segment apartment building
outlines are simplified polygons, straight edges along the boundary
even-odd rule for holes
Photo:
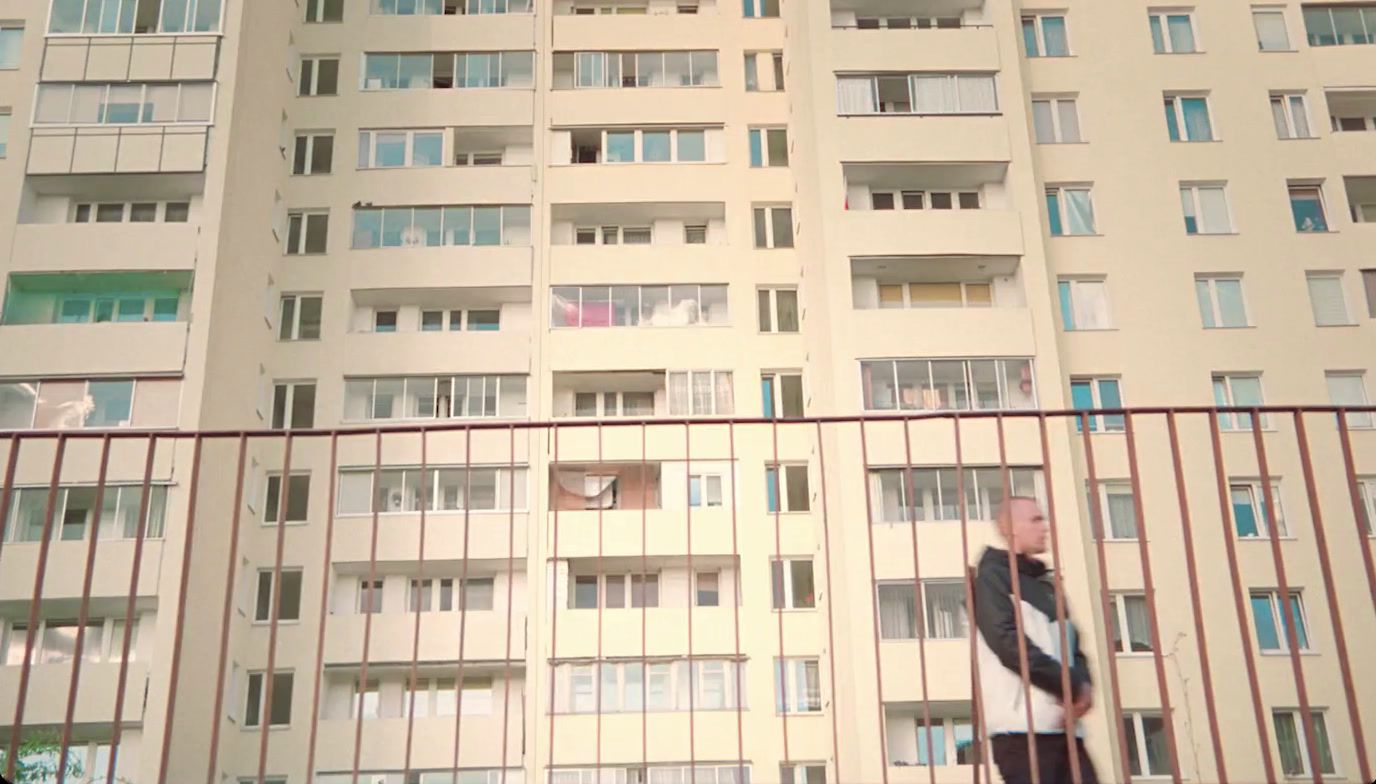
[[[1199,781],[1370,778],[1376,682],[1350,661],[1376,645],[1371,523],[1376,517],[1376,453],[1367,388],[1376,336],[1376,265],[1366,253],[1376,204],[1376,4],[1356,2],[1220,5],[942,0],[0,0],[0,373],[0,515],[0,754],[17,765],[67,755],[66,781],[430,784],[703,784],[964,781],[989,760],[975,705],[965,577],[1006,494],[1034,495],[1055,509],[1056,566],[1099,686],[1085,741],[1105,781],[1170,776]],[[1036,410],[1356,405],[1345,417],[1246,412],[1027,417]]]

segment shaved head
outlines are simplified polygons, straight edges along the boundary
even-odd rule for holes
[[[1000,505],[996,518],[998,529],[1012,551],[1017,554],[1035,555],[1046,551],[1048,524],[1037,499],[1027,496],[1010,496]]]

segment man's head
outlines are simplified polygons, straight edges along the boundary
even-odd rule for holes
[[[998,529],[1013,553],[1026,555],[1036,555],[1047,551],[1048,523],[1036,499],[1028,496],[1010,496],[1000,507],[997,519]]]

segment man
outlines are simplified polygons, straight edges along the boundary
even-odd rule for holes
[[[980,558],[974,590],[983,717],[991,742],[994,760],[1006,784],[1029,784],[1033,781],[1028,742],[1029,727],[1025,697],[1030,695],[1031,719],[1040,783],[1053,784],[1072,781],[1069,730],[1076,734],[1081,784],[1097,784],[1097,778],[1082,742],[1078,718],[1092,707],[1092,688],[1086,659],[1079,648],[1078,637],[1066,611],[1071,695],[1067,701],[1062,682],[1062,631],[1057,620],[1055,591],[1048,567],[1036,557],[1047,550],[1048,524],[1035,498],[1013,495],[1002,506],[997,517],[999,532],[1010,550],[988,547]],[[1009,551],[1015,556],[1021,596],[1021,609],[1030,691],[1024,691],[1010,569]]]

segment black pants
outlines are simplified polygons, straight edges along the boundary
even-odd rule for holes
[[[1001,734],[992,737],[991,742],[994,761],[1006,784],[1029,784],[1033,781],[1026,734]],[[1073,781],[1068,737],[1063,734],[1036,734],[1035,739],[1040,784],[1068,784]],[[1098,784],[1098,780],[1081,738],[1076,744],[1080,768],[1080,784]]]

